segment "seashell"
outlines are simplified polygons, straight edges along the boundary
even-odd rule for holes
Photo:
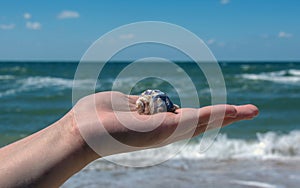
[[[137,100],[136,103],[136,109],[139,114],[151,115],[152,114],[163,112],[175,112],[177,108],[178,109],[181,108],[177,105],[172,103],[172,102],[168,96],[163,92],[159,90],[147,90],[143,92]]]

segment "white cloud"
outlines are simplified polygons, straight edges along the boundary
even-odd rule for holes
[[[26,27],[29,29],[33,30],[37,30],[41,29],[42,25],[38,22],[32,22],[28,21],[27,23],[26,21]]]
[[[120,39],[128,40],[134,38],[134,34],[130,33],[128,34],[124,34],[119,36]]]
[[[15,28],[15,24],[0,24],[0,29],[5,30],[11,30]]]
[[[223,5],[230,3],[230,0],[220,0],[220,3]]]
[[[216,40],[212,38],[212,39],[207,40],[207,44],[209,45],[213,45],[216,41]]]
[[[220,47],[225,47],[226,45],[226,43],[221,41],[219,41],[213,38],[210,39],[206,41],[207,45],[211,45],[212,47],[212,45]]]
[[[24,13],[23,15],[24,19],[30,19],[32,17],[30,13]]]
[[[66,10],[64,11],[63,11],[59,14],[58,14],[57,18],[60,19],[70,19],[79,18],[80,16],[80,14],[79,13],[75,11],[70,11]]]
[[[281,38],[291,38],[293,35],[290,33],[288,33],[281,31],[278,33],[278,37]]]

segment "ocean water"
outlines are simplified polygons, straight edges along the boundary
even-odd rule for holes
[[[217,187],[221,186],[228,187],[298,187],[300,179],[300,63],[294,62],[256,62],[221,62],[220,65],[225,79],[227,94],[227,102],[231,104],[241,104],[252,103],[258,106],[260,110],[260,115],[252,121],[239,122],[221,129],[220,133],[212,147],[207,152],[199,154],[196,149],[199,143],[197,138],[190,142],[186,148],[174,158],[162,164],[147,168],[129,168],[116,165],[104,160],[98,160],[91,164],[64,184],[63,187],[96,187],[100,186],[116,187],[138,187],[143,184],[147,187],[159,186],[164,187]],[[41,129],[54,122],[64,115],[72,106],[72,95],[73,79],[77,66],[77,62],[0,62],[0,146],[4,146]],[[210,91],[206,80],[200,69],[193,63],[176,63],[187,73],[193,82],[199,95],[200,106],[211,105]],[[124,62],[108,63],[99,76],[95,91],[102,91],[111,90],[116,77],[128,64]],[[137,94],[148,88],[160,89],[168,93],[173,101],[180,104],[179,95],[173,86],[161,79],[151,78],[140,81],[132,90],[132,94]],[[175,73],[171,75],[181,87],[178,91],[185,91],[182,96],[185,100],[189,100],[189,92],[193,87],[185,82]],[[133,75],[116,82],[117,89],[122,90],[132,83]],[[83,90],[93,81],[87,77],[77,81]],[[126,158],[119,156],[121,160],[148,160],[131,157]]]

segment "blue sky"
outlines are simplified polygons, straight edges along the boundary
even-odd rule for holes
[[[79,60],[90,45],[102,35],[117,27],[134,22],[152,20],[169,22],[182,26],[196,34],[205,41],[218,60],[300,60],[300,1],[294,0],[222,0],[192,1],[159,0],[145,1],[138,0],[124,1],[109,0],[98,1],[94,0],[68,1],[34,1],[2,0],[0,4],[0,60]]]

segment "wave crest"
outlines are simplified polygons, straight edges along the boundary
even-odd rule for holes
[[[10,80],[15,78],[15,76],[11,75],[0,75],[0,80]]]
[[[202,153],[194,154],[199,158],[215,158],[219,159],[240,158],[260,158],[295,157],[300,157],[300,145],[295,143],[300,143],[300,131],[296,130],[286,134],[281,134],[273,132],[261,133],[257,133],[257,140],[251,140],[235,139],[229,138],[225,135],[220,134],[217,138],[213,145],[206,152]],[[190,152],[197,151],[198,144],[187,147],[187,150],[181,153],[182,157],[193,157]]]
[[[0,97],[9,96],[22,92],[38,90],[39,89],[51,87],[51,88],[56,90],[71,89],[73,86],[73,79],[62,78],[54,77],[44,77],[37,76],[33,77],[29,77],[21,79],[17,79],[10,89],[0,92]],[[89,79],[82,79],[84,80],[80,80],[76,81],[80,87],[85,88],[85,86],[89,85],[94,83],[94,81]],[[3,79],[14,79],[16,78],[9,75],[4,75],[1,77],[0,75],[0,80]]]
[[[241,77],[245,79],[256,80],[269,81],[277,83],[290,84],[300,84],[300,70],[293,69],[289,69],[289,70],[276,71],[272,72],[265,72],[258,74],[242,74]]]
[[[236,139],[230,138],[223,134],[220,134],[210,148],[204,152],[200,152],[200,143],[190,143],[187,145],[173,158],[183,160],[181,159],[191,160],[198,159],[202,160],[207,159],[223,160],[232,159],[282,159],[292,158],[299,159],[300,157],[300,145],[296,143],[300,143],[300,131],[296,130],[286,134],[281,134],[273,132],[261,133],[257,133],[257,139],[253,140]],[[115,161],[131,161],[135,162],[137,161],[158,160],[166,158],[166,156],[173,156],[174,150],[178,150],[178,144],[174,144],[166,147],[165,150],[160,150],[160,152],[153,150],[145,150],[144,155],[136,155],[135,152],[125,154],[121,154],[113,156],[109,156],[108,159],[112,158]]]

